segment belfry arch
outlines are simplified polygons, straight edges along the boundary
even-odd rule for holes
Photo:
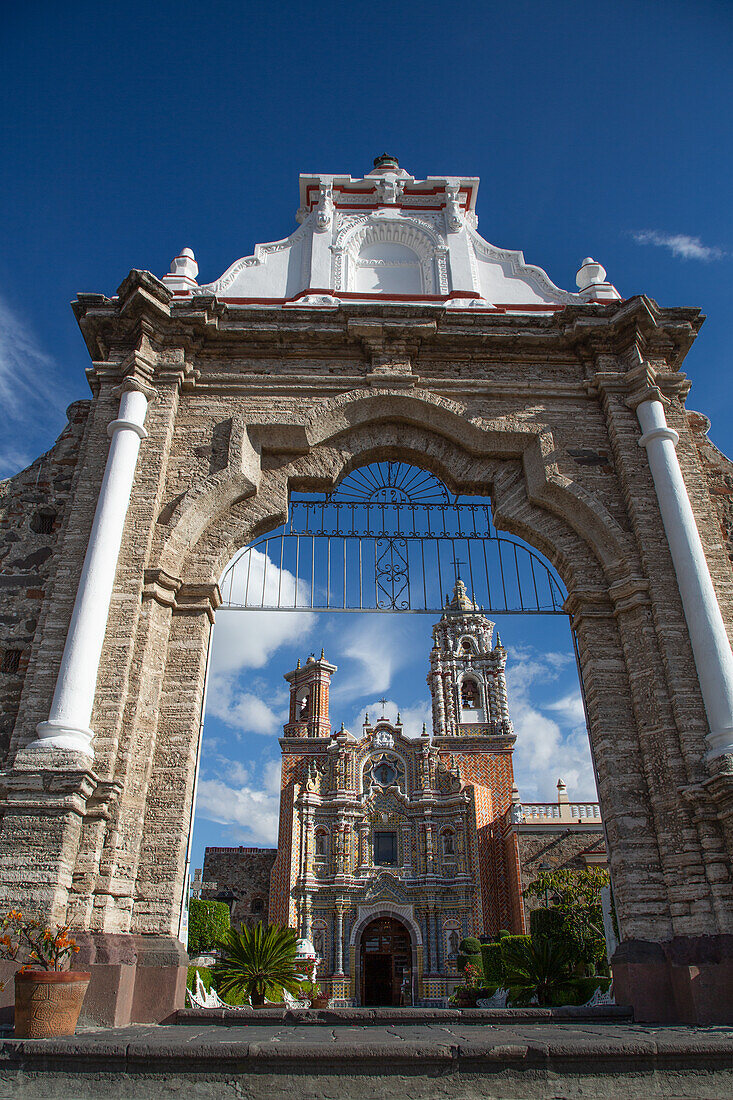
[[[729,1014],[733,934],[732,835],[733,662],[723,626],[733,621],[733,570],[720,534],[726,503],[718,490],[732,471],[684,406],[689,384],[680,367],[702,322],[698,309],[662,308],[643,295],[623,301],[593,260],[581,266],[578,294],[561,291],[520,256],[475,243],[475,179],[415,181],[401,170],[383,166],[358,183],[347,177],[302,178],[300,229],[232,266],[218,282],[200,286],[192,254],[178,257],[165,281],[134,269],[112,297],[83,293],[74,306],[91,358],[91,401],[71,407],[69,427],[43,462],[73,467],[73,479],[47,502],[58,515],[49,554],[34,588],[18,565],[8,606],[15,615],[24,598],[37,601],[37,625],[22,643],[22,674],[6,705],[0,864],[0,897],[72,923],[93,977],[95,1017],[107,1023],[166,1018],[181,1001],[186,959],[177,937],[209,649],[223,568],[238,550],[286,521],[291,492],[328,492],[350,471],[374,461],[400,460],[433,472],[453,491],[491,496],[495,526],[524,540],[552,563],[568,590],[566,605],[578,640],[591,740],[622,936],[614,967],[618,1000],[633,1004],[639,1019],[711,1021]],[[367,191],[377,212],[425,204],[447,283],[438,293],[395,297],[341,290],[332,270],[330,245]],[[7,487],[12,506],[39,472],[32,466]]]

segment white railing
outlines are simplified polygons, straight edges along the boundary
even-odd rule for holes
[[[600,824],[602,819],[599,803],[591,802],[571,802],[567,803],[522,803],[524,822],[574,822]]]

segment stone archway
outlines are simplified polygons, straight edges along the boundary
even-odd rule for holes
[[[76,308],[95,359],[92,375],[95,393],[85,420],[41,615],[35,632],[7,759],[0,853],[0,897],[15,904],[19,899],[79,929],[86,959],[94,968],[100,1019],[162,1019],[182,997],[182,953],[176,945],[211,630],[219,600],[217,578],[235,551],[285,520],[290,489],[332,487],[346,471],[372,461],[396,457],[435,472],[452,490],[491,495],[496,525],[521,537],[547,557],[565,581],[583,669],[592,750],[607,833],[622,939],[616,961],[617,995],[634,1004],[638,1018],[708,1020],[726,1012],[733,918],[730,866],[732,781],[725,751],[733,722],[726,719],[727,665],[714,615],[733,621],[733,573],[720,539],[720,520],[709,486],[730,469],[692,429],[683,405],[687,387],[679,366],[700,322],[695,310],[661,310],[646,299],[571,307],[549,316],[486,314],[468,324],[441,306],[341,306],[338,310],[277,313],[225,305],[209,295],[182,303],[148,273],[133,272],[113,300],[83,297]],[[75,615],[90,573],[85,561],[106,461],[115,468],[119,556],[89,622]],[[687,570],[692,534],[681,550],[668,517],[664,478],[675,466],[672,437],[679,437],[677,469],[700,547],[693,578],[709,580],[696,590]],[[97,658],[65,671],[96,630]],[[69,654],[66,638],[86,640]]]

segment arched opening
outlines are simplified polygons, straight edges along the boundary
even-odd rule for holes
[[[524,911],[493,899],[512,896],[502,861],[513,807],[503,805],[516,777],[510,776],[493,795],[496,844],[483,833],[481,858],[490,863],[496,883],[479,923],[465,893],[470,877],[469,823],[444,825],[439,819],[431,836],[404,812],[422,764],[407,763],[396,751],[403,736],[411,743],[443,737],[514,737],[511,682],[508,705],[502,695],[500,670],[517,665],[518,773],[527,812],[550,822],[560,757],[567,772],[569,751],[578,762],[573,795],[594,806],[596,797],[562,580],[549,563],[521,538],[496,531],[489,495],[452,493],[432,471],[388,458],[350,467],[331,492],[291,489],[286,523],[260,536],[234,556],[219,581],[223,600],[216,628],[236,619],[269,648],[265,657],[249,658],[249,677],[216,689],[217,743],[223,742],[228,722],[221,701],[237,716],[239,740],[248,721],[249,744],[260,749],[264,733],[277,738],[288,711],[282,677],[291,684],[296,726],[285,728],[285,739],[330,735],[331,749],[289,775],[276,754],[240,761],[248,779],[241,787],[231,784],[231,806],[246,796],[249,809],[238,818],[240,843],[278,844],[268,919],[296,927],[300,935],[324,940],[320,977],[338,1004],[387,994],[374,991],[387,973],[387,961],[375,961],[368,994],[361,941],[354,957],[346,948],[355,926],[359,904],[387,899],[418,908],[428,875],[441,878],[448,898],[459,882],[461,921],[449,926],[442,906],[420,910],[425,953],[413,959],[414,997],[443,1004],[456,980],[454,946],[466,935],[525,929]],[[454,684],[444,703],[453,707],[451,729],[438,729],[436,708],[412,695],[430,667],[431,630],[446,617],[462,624],[443,648]],[[425,779],[444,798],[454,797],[466,780],[455,761],[461,740],[441,747],[440,769]],[[329,792],[349,789],[353,782],[358,798],[375,810],[362,830],[357,819],[341,824],[328,808]],[[369,728],[372,747],[353,769],[338,763],[335,737],[358,743]],[[205,757],[201,787],[209,816],[221,815],[221,787]],[[380,682],[366,679],[387,658],[397,671],[379,699]],[[356,893],[341,897],[337,886],[347,872],[356,878]],[[548,681],[558,685],[553,699],[532,693]],[[239,643],[227,625],[227,660]],[[271,775],[271,788],[251,783],[249,776]],[[279,803],[288,806],[287,815],[274,833]],[[484,620],[500,624],[508,649]],[[556,741],[550,753],[539,738],[548,732]],[[397,996],[394,971],[390,974],[389,997]],[[269,833],[252,831],[266,816]],[[531,637],[526,634],[527,615],[533,615]],[[217,676],[217,638],[214,634],[214,672]],[[330,679],[327,662],[340,666]],[[295,728],[309,716],[308,731]],[[273,717],[260,718],[265,704]],[[540,775],[534,765],[545,754]],[[338,685],[343,670],[348,690]]]
[[[396,1006],[407,1003],[412,980],[412,945],[409,929],[400,919],[384,916],[371,921],[362,932],[359,947],[361,958],[361,1004],[365,1006]]]

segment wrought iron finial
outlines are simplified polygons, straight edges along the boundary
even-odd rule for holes
[[[382,707],[383,713],[382,717],[385,717],[384,712],[384,710],[387,704],[388,700],[386,698],[382,698],[379,700],[377,700],[381,703]]]

